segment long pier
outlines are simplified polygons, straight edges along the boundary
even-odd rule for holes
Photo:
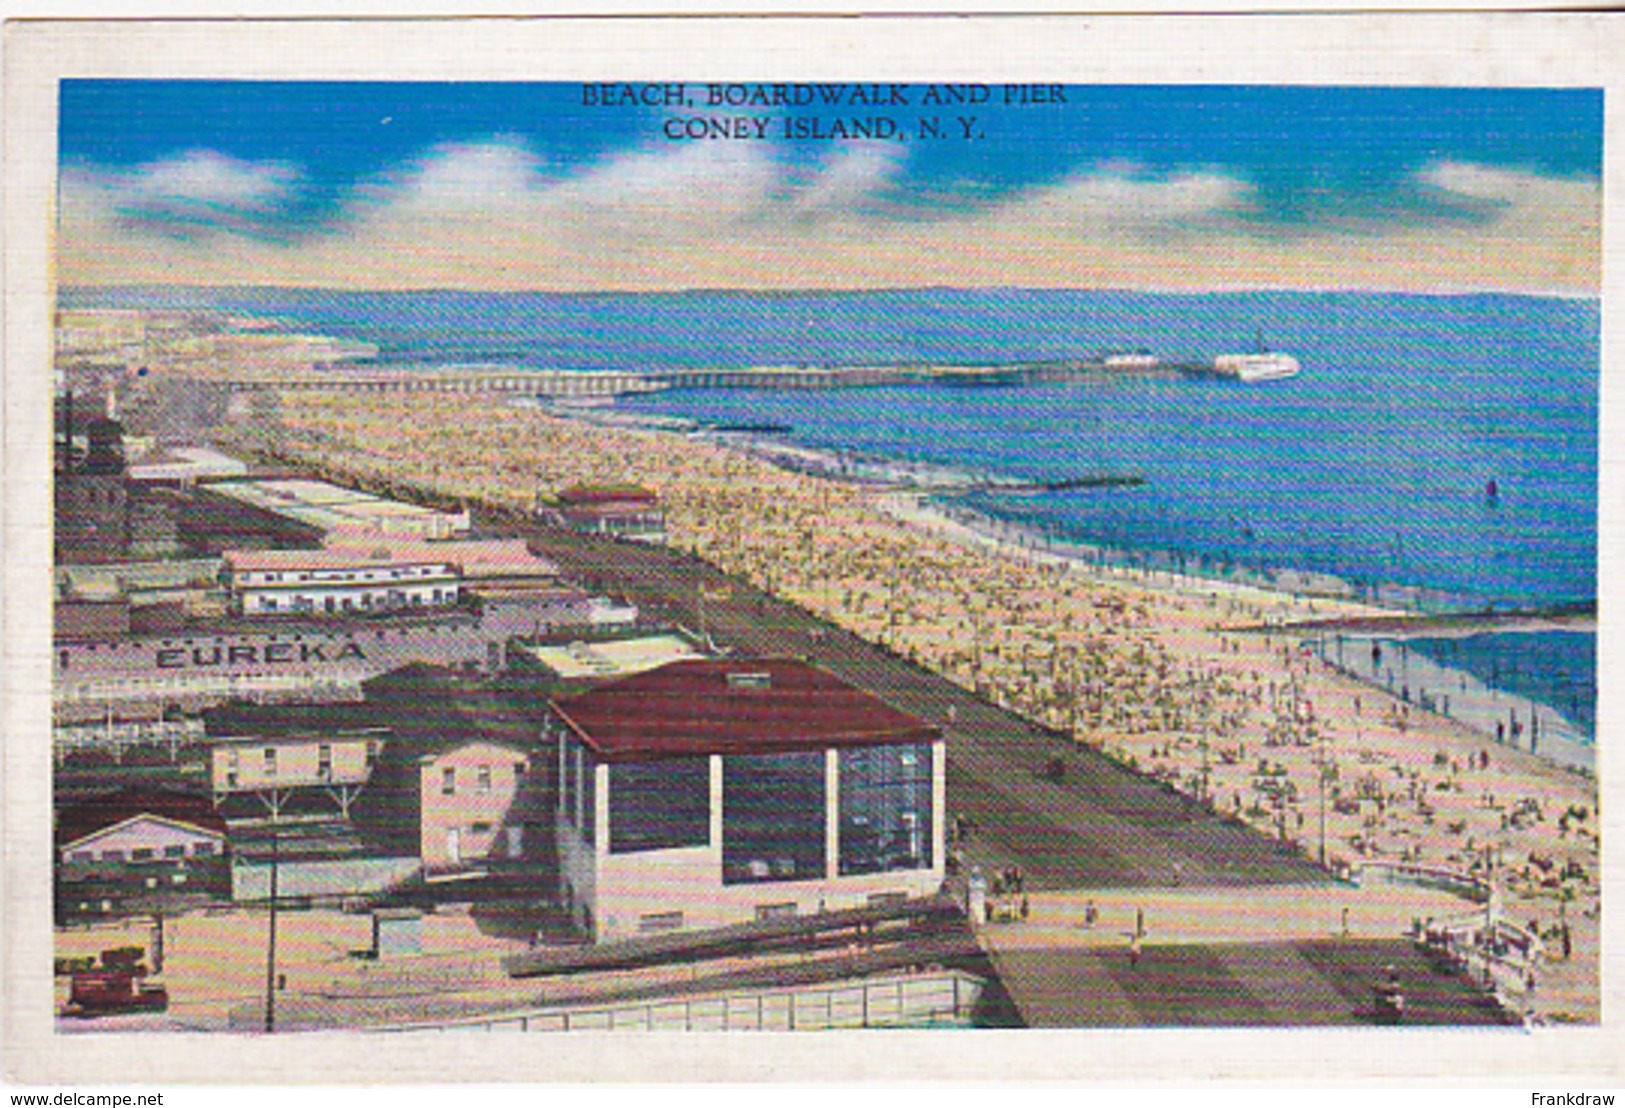
[[[330,373],[241,379],[225,382],[235,392],[334,391],[353,393],[445,393],[478,394],[500,393],[565,398],[596,398],[658,391],[665,387],[655,376],[626,371],[595,371],[581,372],[557,370],[484,372],[393,372],[382,374],[339,370]]]
[[[232,380],[225,383],[234,392],[337,391],[352,393],[416,393],[507,394],[566,399],[595,399],[676,389],[743,389],[810,390],[886,386],[927,385],[968,388],[994,388],[1131,376],[1220,376],[1211,363],[1154,361],[1123,366],[1105,359],[965,366],[904,365],[886,366],[776,366],[638,371],[395,371],[335,370],[316,373]]]
[[[650,372],[645,378],[672,389],[819,389],[908,385],[937,385],[968,388],[992,388],[1099,379],[1105,377],[1161,375],[1213,375],[1211,364],[1158,362],[1128,366],[1113,365],[1109,360],[1082,360],[969,366],[943,365],[848,366],[844,367],[799,366],[772,366],[729,369],[705,369]]]

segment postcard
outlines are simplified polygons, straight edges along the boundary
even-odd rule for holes
[[[1620,24],[1597,15],[1292,17],[12,23],[7,43],[8,258],[7,649],[8,1068],[21,1080],[109,1080],[134,1057],[162,1080],[456,1080],[451,1058],[483,1059],[482,1079],[1144,1077],[1161,1071],[1341,1079],[1617,1075],[1605,1002],[1604,841],[1598,594],[1607,566],[1605,193],[1619,140],[1607,112]]]

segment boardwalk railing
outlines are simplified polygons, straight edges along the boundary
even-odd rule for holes
[[[1492,889],[1489,883],[1480,877],[1447,868],[1400,862],[1370,861],[1353,866],[1351,876],[1355,884],[1363,887],[1374,884],[1404,884],[1436,889],[1457,894],[1478,903],[1487,903],[1491,897]]]
[[[603,1005],[544,1008],[492,1017],[390,1027],[385,1031],[482,1031],[525,1032],[603,1030],[640,1031],[774,1031],[856,1029],[970,1020],[985,985],[984,979],[958,970],[927,974],[895,976],[833,985]]]

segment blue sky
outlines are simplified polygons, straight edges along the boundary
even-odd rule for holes
[[[1594,293],[1599,277],[1603,95],[1589,90],[1065,86],[1063,103],[1005,106],[999,86],[978,106],[925,106],[927,85],[908,85],[893,106],[707,108],[704,81],[684,84],[693,106],[586,106],[580,84],[82,81],[61,84],[59,265],[63,282],[527,288],[856,287],[929,284],[1076,287],[1334,287]],[[783,134],[788,115],[816,115],[821,130],[850,119],[893,118],[902,137],[799,140]],[[692,119],[751,118],[747,139],[668,139],[667,125]],[[922,137],[919,118],[940,117],[946,136]],[[959,116],[974,117],[975,139],[960,138]]]

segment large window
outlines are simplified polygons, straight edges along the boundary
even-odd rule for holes
[[[929,868],[932,864],[933,824],[932,746],[927,744],[842,750],[839,756],[839,871],[842,875]]]
[[[624,853],[680,847],[705,846],[709,841],[710,815],[710,770],[707,756],[653,762],[612,765],[608,771],[609,805],[609,852]]]
[[[822,752],[800,754],[723,758],[723,878],[725,884],[771,881],[820,879],[825,875],[826,825],[825,759]]]

